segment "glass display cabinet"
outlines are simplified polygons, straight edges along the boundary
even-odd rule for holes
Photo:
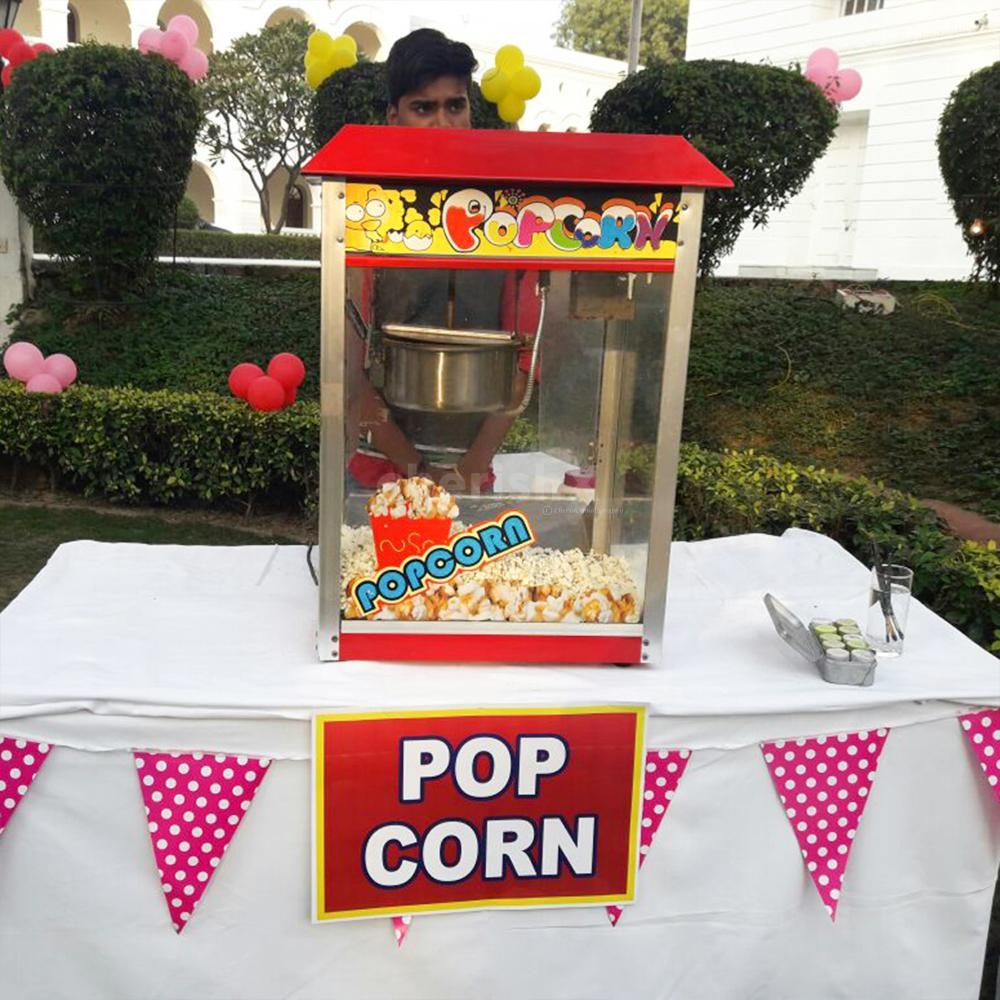
[[[534,133],[345,126],[302,171],[322,184],[322,319],[318,649],[321,660],[656,664],[661,658],[673,509],[704,190],[732,183],[683,138],[666,136]]]

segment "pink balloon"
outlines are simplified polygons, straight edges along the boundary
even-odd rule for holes
[[[78,373],[76,364],[69,356],[61,353],[55,353],[44,360],[41,372],[54,376],[64,389],[75,381]]]
[[[174,31],[182,34],[192,46],[198,41],[199,30],[198,26],[194,19],[187,15],[179,14],[170,19],[167,26],[167,31]]]
[[[63,387],[58,379],[54,375],[43,373],[39,373],[32,377],[26,384],[26,390],[30,393],[59,394]]]
[[[208,57],[199,49],[192,46],[178,64],[180,69],[188,75],[191,80],[197,82],[207,75],[209,64]]]
[[[814,51],[809,57],[807,64],[807,69],[821,70],[825,70],[828,75],[835,73],[839,64],[839,56],[835,51],[829,48],[821,48]]]
[[[837,89],[836,96],[837,101],[842,102],[850,100],[857,96],[861,89],[862,85],[862,79],[860,74],[854,69],[845,69],[838,72],[839,80],[839,85]]]
[[[179,64],[190,48],[190,43],[184,35],[177,31],[168,31],[162,36],[159,53],[169,60]]]
[[[147,28],[140,34],[137,46],[140,52],[145,54],[159,52],[162,43],[163,33],[157,28]]]
[[[25,383],[42,371],[44,356],[36,346],[28,342],[17,342],[8,347],[4,354],[3,359],[5,369],[11,378]]]
[[[804,77],[812,82],[821,89],[825,90],[831,79],[831,75],[826,69],[820,68],[807,68],[804,73]]]

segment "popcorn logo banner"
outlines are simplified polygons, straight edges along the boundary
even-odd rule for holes
[[[965,714],[959,717],[962,729],[988,784],[1000,803],[1000,709],[987,709],[979,712]]]
[[[525,906],[532,907],[631,903],[634,897],[640,823],[645,708],[634,706],[591,706],[547,709],[476,709],[318,716],[314,720],[314,918],[319,921],[393,915],[397,941],[401,941],[406,916],[422,912]]]
[[[348,182],[344,240],[349,253],[399,256],[462,257],[542,261],[641,261],[650,269],[671,270],[677,249],[680,191],[641,190],[542,190],[495,186],[440,188],[425,186],[401,189],[385,187],[375,181]]]
[[[154,856],[171,920],[177,932],[181,933],[198,905],[251,803],[270,763],[265,759],[196,753],[188,754],[136,751],[134,755]]]
[[[640,835],[639,868],[644,863],[656,834],[683,776],[690,758],[690,750],[651,750],[646,753],[645,774]],[[613,905],[606,907],[611,925],[616,926],[623,912],[621,907]]]
[[[9,737],[0,737],[0,835],[4,832],[14,813],[34,781],[40,769],[47,759],[50,749],[50,745]]]
[[[800,848],[806,867],[831,919],[835,918],[850,851],[868,799],[888,730],[880,729],[873,732],[866,731],[761,744],[765,761]]]

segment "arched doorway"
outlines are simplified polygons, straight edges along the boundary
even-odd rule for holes
[[[132,47],[132,40],[129,10],[124,0],[89,0],[85,3],[81,0],[77,0],[75,7],[78,41],[92,39],[100,43]]]
[[[289,190],[286,205],[285,230],[311,230],[313,221],[312,200],[310,186],[300,178]],[[280,167],[269,179],[268,188],[272,226],[276,225],[280,212],[280,199],[284,196],[288,175],[286,168]]]
[[[294,20],[304,23],[312,23],[304,11],[298,8],[285,6],[278,8],[272,12],[265,22],[265,27],[272,27],[290,20]]]
[[[81,40],[80,29],[80,21],[79,14],[74,4],[70,3],[67,6],[67,42],[70,44],[76,44]]]
[[[214,186],[211,175],[203,165],[195,161],[192,165],[188,178],[185,193],[197,206],[200,220],[210,223],[215,223],[215,203]]]
[[[343,33],[353,38],[357,44],[359,52],[371,61],[376,59],[382,46],[382,42],[376,27],[369,23],[359,21],[353,23],[345,29]]]
[[[195,0],[167,0],[160,9],[157,18],[158,25],[162,28],[166,27],[172,17],[182,14],[190,16],[198,25],[199,33],[196,46],[208,55],[213,53],[213,35],[211,23],[203,7]]]

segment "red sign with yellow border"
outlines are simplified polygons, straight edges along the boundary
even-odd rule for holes
[[[638,706],[588,706],[560,708],[468,709],[415,712],[322,715],[314,719],[314,918],[319,921],[466,909],[621,904],[634,901],[644,750],[645,708]]]

